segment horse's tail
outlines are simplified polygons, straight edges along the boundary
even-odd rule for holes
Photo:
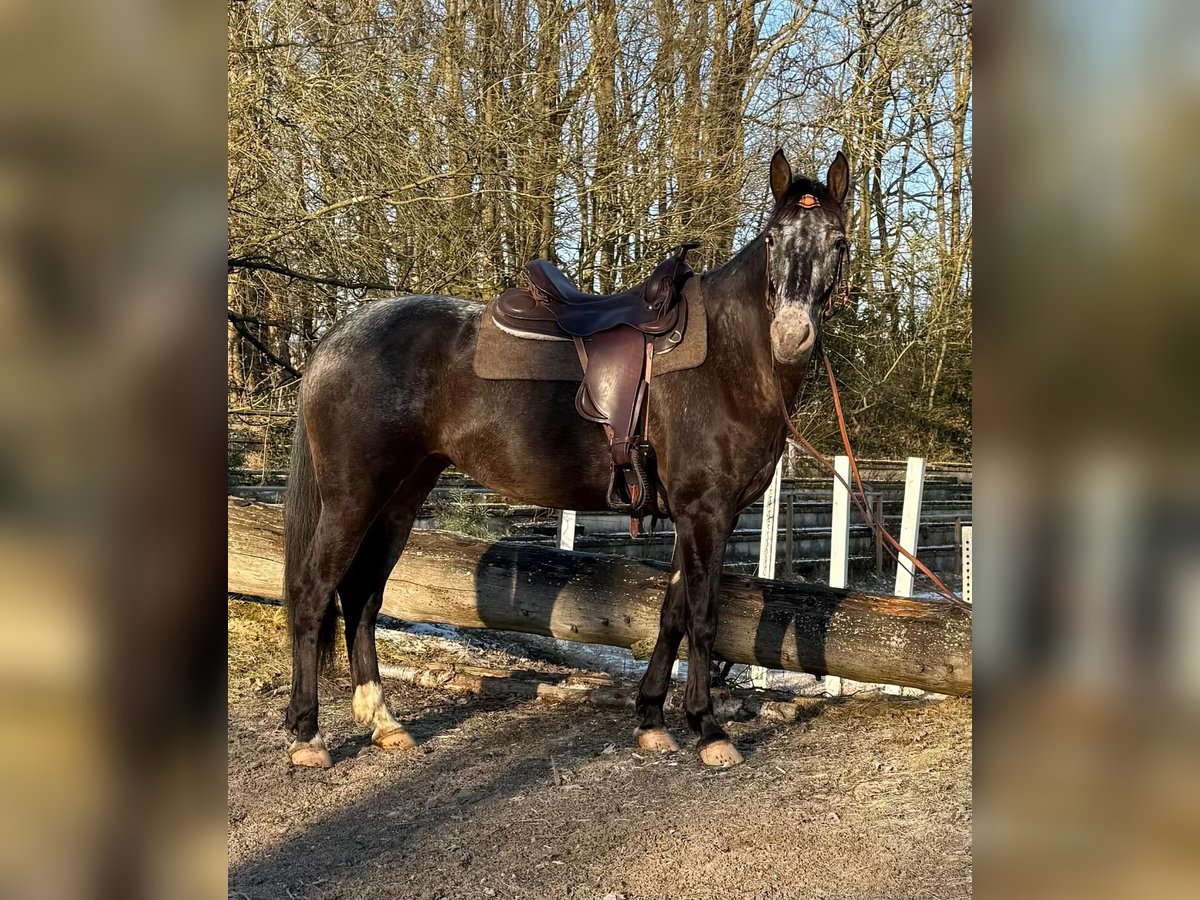
[[[284,513],[284,596],[289,622],[289,630],[294,637],[292,622],[294,604],[297,598],[293,596],[309,553],[321,511],[321,500],[313,466],[303,413],[301,409],[297,414],[291,452]],[[333,663],[338,617],[337,603],[329,597],[318,632],[318,657],[322,669],[328,669]]]

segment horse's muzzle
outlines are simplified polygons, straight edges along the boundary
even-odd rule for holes
[[[815,332],[807,316],[800,315],[790,316],[782,315],[775,318],[771,325],[771,339],[774,356],[780,363],[789,364],[799,362],[810,353],[815,342]]]

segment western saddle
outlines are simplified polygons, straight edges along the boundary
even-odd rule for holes
[[[684,283],[693,272],[686,260],[687,252],[699,244],[687,243],[657,266],[649,278],[634,288],[606,296],[583,292],[548,261],[536,259],[528,263],[529,287],[509,289],[493,303],[493,318],[500,330],[534,340],[573,340],[584,375],[576,396],[576,409],[584,419],[602,425],[609,442],[613,468],[607,500],[611,508],[631,516],[631,533],[636,537],[645,514],[667,515],[667,509],[657,490],[652,447],[644,437],[648,391],[655,354],[668,351],[682,340],[687,322],[687,302],[681,302]]]

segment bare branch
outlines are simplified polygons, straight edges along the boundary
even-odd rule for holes
[[[297,379],[301,377],[300,373],[295,368],[275,354],[247,328],[243,317],[232,310],[228,310],[228,319],[238,334],[250,343],[266,358],[275,365]]]
[[[354,290],[373,290],[402,292],[398,286],[383,282],[358,281],[326,276],[316,276],[302,273],[285,266],[265,260],[240,257],[234,257],[227,260],[228,268],[267,271],[282,275],[296,280]]]

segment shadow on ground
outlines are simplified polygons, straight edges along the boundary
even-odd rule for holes
[[[631,712],[452,694],[384,679],[389,700],[423,745],[415,755],[394,755],[376,749],[352,720],[345,678],[323,684],[322,724],[337,764],[330,771],[293,770],[285,759],[278,715],[287,693],[280,661],[287,658],[282,628],[250,632],[231,605],[231,633],[246,637],[247,648],[231,647],[229,729],[230,897],[478,900],[484,897],[541,898],[749,898],[880,896],[962,897],[970,892],[970,703],[860,700],[815,705],[810,720],[787,724],[757,720],[729,725],[747,764],[729,771],[707,771],[689,749],[678,754],[648,755],[633,749]],[[402,647],[407,665],[449,660],[442,643],[415,637]],[[686,738],[681,715],[672,709],[667,718],[678,739]],[[484,658],[472,650],[472,665],[512,665],[516,661]]]

